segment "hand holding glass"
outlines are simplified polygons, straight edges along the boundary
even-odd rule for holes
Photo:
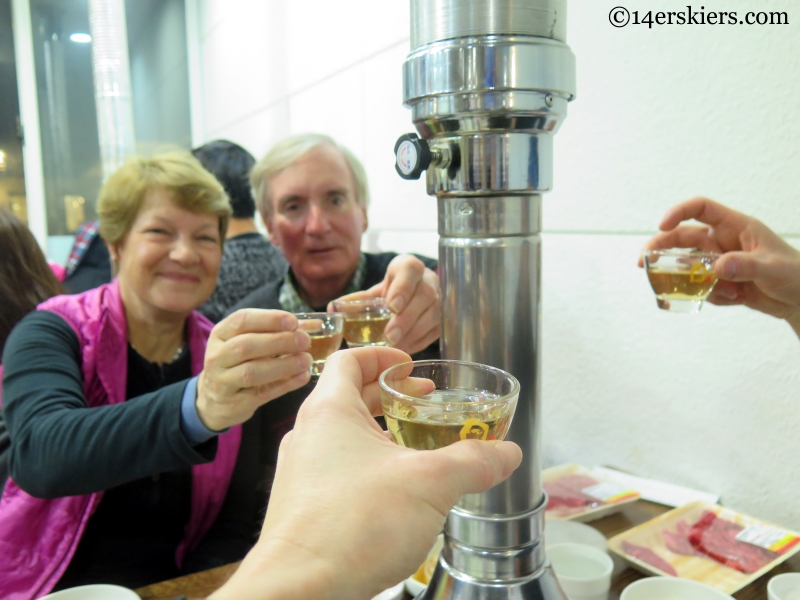
[[[511,374],[493,367],[464,361],[432,360],[398,364],[385,371],[379,379],[383,412],[390,432],[396,442],[400,445],[416,449],[436,449],[465,439],[502,440],[508,431],[519,396],[519,383]]]
[[[658,308],[675,312],[694,313],[699,312],[704,302],[714,289],[717,279],[714,269],[714,264],[721,254],[712,252],[703,252],[685,249],[672,249],[668,250],[644,250],[644,260],[649,281],[656,295]]]
[[[339,313],[302,313],[296,314],[299,329],[309,334],[311,341],[308,351],[312,356],[313,361],[310,368],[312,377],[318,377],[321,373],[328,357],[339,349],[342,343],[344,318]]]
[[[374,298],[365,300],[337,300],[332,303],[333,311],[344,315],[344,338],[349,347],[354,347],[374,345],[387,345],[383,335],[386,326],[392,315],[383,298]]]

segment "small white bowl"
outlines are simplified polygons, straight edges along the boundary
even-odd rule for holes
[[[545,529],[545,548],[547,549],[557,544],[568,543],[575,543],[582,544],[596,548],[603,552],[607,552],[607,540],[602,534],[593,527],[577,522],[565,520],[552,520],[546,522]]]
[[[402,597],[404,589],[404,582],[400,582],[399,584],[382,592],[373,598],[372,600],[398,600]]]
[[[635,582],[627,586],[620,595],[620,600],[733,600],[732,597],[710,586],[691,580],[672,577],[649,577]]]
[[[800,573],[785,573],[771,578],[767,586],[768,596],[768,600],[800,600]]]
[[[546,552],[558,580],[563,590],[571,600],[606,600],[609,592],[613,567],[613,561],[606,553],[593,547],[581,544],[569,543],[552,545]]]
[[[100,584],[75,587],[56,592],[43,597],[39,600],[140,600],[140,597],[133,591],[119,586]]]

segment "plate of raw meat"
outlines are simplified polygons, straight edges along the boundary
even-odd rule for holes
[[[713,586],[728,594],[733,594],[800,550],[800,534],[716,505],[698,501],[680,507],[616,536],[609,541],[609,548],[634,567],[649,574],[675,576],[693,580]]]
[[[580,522],[588,522],[619,511],[627,503],[640,499],[640,493],[606,479],[585,467],[575,464],[567,464],[546,469],[542,473],[543,488],[548,493],[548,503],[545,514],[548,520],[572,520]]]

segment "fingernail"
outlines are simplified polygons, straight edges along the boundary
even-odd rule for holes
[[[310,368],[313,362],[312,356],[308,353],[303,353],[298,356],[297,362],[299,370],[306,370]]]
[[[396,296],[389,305],[389,307],[393,313],[398,314],[404,308],[405,302],[404,298],[401,296]]]
[[[728,279],[735,277],[738,271],[738,262],[733,258],[731,258],[725,262],[723,266],[723,273],[725,278]]]
[[[310,336],[306,333],[302,331],[296,331],[295,334],[295,340],[297,345],[300,350],[304,350],[309,347],[310,343]]]
[[[715,290],[717,294],[728,300],[734,300],[737,298],[738,294],[736,290],[727,288],[723,286],[721,286]]]
[[[297,319],[292,315],[286,315],[282,320],[282,326],[285,331],[290,331],[296,329],[297,325]]]
[[[385,337],[388,343],[393,346],[401,339],[403,334],[401,329],[396,327],[385,333]]]

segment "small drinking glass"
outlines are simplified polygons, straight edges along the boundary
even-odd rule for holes
[[[310,369],[312,377],[318,377],[322,372],[326,359],[341,347],[344,320],[341,314],[316,312],[318,313],[300,313],[295,315],[298,320],[298,329],[307,332],[312,340],[308,351],[312,356],[313,361]]]
[[[404,363],[393,366],[381,374],[379,380],[383,413],[389,430],[395,441],[400,445],[416,449],[436,449],[465,439],[502,440],[508,432],[517,402],[520,388],[517,379],[505,371],[489,366],[471,362],[447,360],[432,360]]]
[[[658,308],[675,312],[696,313],[700,311],[704,302],[713,290],[718,279],[714,272],[714,264],[721,254],[714,252],[705,252],[689,249],[671,249],[667,250],[644,250],[643,256],[649,281],[656,295]]]
[[[383,297],[363,300],[337,300],[332,303],[334,312],[342,314],[345,320],[344,327],[344,338],[349,347],[372,346],[383,346],[387,345],[384,335],[385,328],[392,315],[385,302]]]

